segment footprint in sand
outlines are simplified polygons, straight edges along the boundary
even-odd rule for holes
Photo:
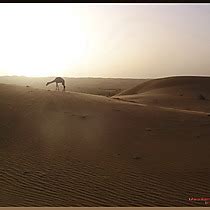
[[[141,158],[143,157],[138,156],[133,156],[132,159],[137,160],[143,159]]]
[[[112,109],[115,111],[121,111],[118,109]]]
[[[83,119],[85,119],[89,116],[87,115],[86,115],[79,116]]]
[[[70,115],[74,117],[75,116],[79,117],[83,119],[85,119],[89,116],[87,115],[82,115],[72,114]],[[69,112],[65,112],[63,113],[70,114]]]

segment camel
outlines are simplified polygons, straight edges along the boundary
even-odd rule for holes
[[[56,77],[53,81],[47,82],[46,85],[47,86],[50,84],[55,82],[56,84],[56,90],[60,91],[59,90],[59,85],[57,84],[62,83],[63,87],[63,91],[65,91],[65,80],[64,79],[60,77]]]

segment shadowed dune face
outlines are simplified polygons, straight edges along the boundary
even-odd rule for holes
[[[31,88],[0,84],[0,131],[1,135],[0,144],[0,159],[1,163],[0,178],[0,187],[3,192],[0,197],[0,206],[206,206],[201,202],[192,202],[187,199],[191,197],[208,197],[210,188],[209,179],[210,172],[209,161],[210,146],[209,141],[210,129],[209,131],[210,117],[205,114],[195,113],[185,113],[177,111],[170,111],[150,106],[138,106],[101,96],[69,92],[59,92],[35,89]]]
[[[124,100],[132,102],[149,104],[150,105],[169,107],[181,109],[201,111],[210,112],[210,77],[202,77],[184,76],[182,77],[172,77],[160,79],[156,79],[145,82],[134,87],[121,92],[121,93],[117,94],[114,98],[118,98]]]

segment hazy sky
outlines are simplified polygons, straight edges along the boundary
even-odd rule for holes
[[[113,77],[150,78],[179,75],[210,75],[210,4],[114,4],[0,4],[0,75],[48,76],[97,77]]]

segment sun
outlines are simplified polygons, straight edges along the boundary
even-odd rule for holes
[[[9,75],[36,76],[51,76],[62,75],[68,71],[72,71],[76,67],[82,63],[84,58],[87,54],[88,44],[87,34],[84,25],[78,15],[75,14],[73,10],[67,10],[57,7],[45,8],[41,7],[37,8],[35,4],[33,7],[22,8],[19,10],[12,10],[12,8],[6,13],[3,15],[7,17],[7,24],[0,23],[1,28],[0,43],[1,47],[0,51],[1,63],[1,68]]]
[[[56,32],[51,33],[45,30],[45,33],[41,35],[37,36],[31,36],[29,34],[19,39],[20,42],[13,41],[12,46],[13,46],[8,54],[8,59],[3,60],[7,63],[7,67],[11,74],[29,76],[43,76],[56,75],[63,71],[69,70],[73,68],[82,61],[82,59],[85,55],[87,46],[85,36],[81,31],[67,32],[60,34],[56,34]]]

